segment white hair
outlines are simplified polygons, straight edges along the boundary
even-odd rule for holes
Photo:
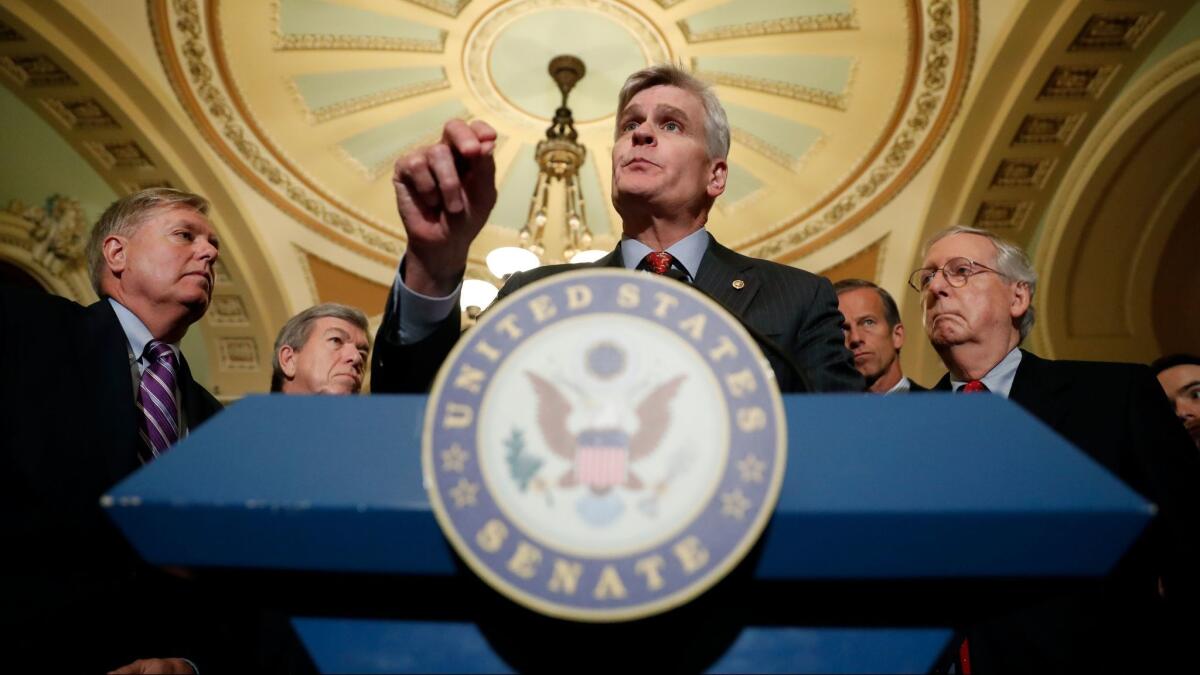
[[[1022,343],[1031,331],[1035,320],[1033,301],[1037,283],[1037,275],[1028,257],[1021,248],[987,230],[960,225],[950,227],[934,234],[925,244],[923,254],[927,254],[932,245],[944,238],[959,234],[971,234],[986,237],[995,247],[997,252],[995,263],[995,270],[1013,282],[1025,284],[1028,288],[1030,303],[1025,313],[1021,316],[1018,327]]]

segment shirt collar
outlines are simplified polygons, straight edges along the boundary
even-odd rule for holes
[[[1008,399],[1017,369],[1020,363],[1022,356],[1019,348],[1014,348],[981,379],[990,392]],[[957,391],[967,382],[950,377],[952,391]]]
[[[107,298],[114,311],[125,335],[131,352],[139,362],[143,361],[146,346],[153,338],[152,334],[142,321],[132,312],[113,298]],[[180,351],[177,344],[169,344],[177,359],[180,359]]]
[[[891,388],[885,394],[901,393],[909,391],[911,387],[911,382],[906,376],[902,376],[902,378]]]
[[[684,269],[690,278],[694,281],[698,272],[701,261],[709,243],[709,236],[706,229],[702,227],[696,231],[666,249]],[[654,251],[649,246],[635,239],[625,238],[621,240],[620,248],[623,265],[628,269],[635,269],[644,257]]]

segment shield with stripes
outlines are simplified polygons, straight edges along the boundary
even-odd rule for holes
[[[629,454],[629,435],[621,429],[593,429],[580,432],[577,436],[574,468],[577,480],[597,491],[602,491],[625,483],[628,476]]]

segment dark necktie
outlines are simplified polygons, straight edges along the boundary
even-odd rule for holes
[[[975,393],[989,393],[990,391],[982,381],[978,380],[969,380],[964,386],[959,389],[958,393],[970,394]]]
[[[660,275],[666,274],[674,262],[673,256],[665,251],[660,252],[656,251],[646,255],[639,267]]]
[[[149,363],[143,371],[138,391],[138,402],[143,414],[139,430],[147,447],[141,457],[143,463],[149,462],[164,452],[179,439],[179,419],[177,403],[175,398],[177,361],[174,352],[168,344],[153,339],[146,347],[145,356]]]

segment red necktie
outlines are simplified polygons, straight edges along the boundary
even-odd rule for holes
[[[978,380],[969,380],[959,391],[959,393],[964,393],[968,394],[975,393],[989,393],[990,391],[982,381]]]
[[[958,660],[959,670],[962,675],[971,675],[970,649],[968,639],[964,638],[959,647],[958,654]],[[971,380],[958,390],[958,393],[968,394],[985,393],[991,392],[981,380]]]
[[[671,267],[674,260],[672,255],[664,251],[660,252],[650,252],[643,260],[643,266],[650,271],[656,274],[661,275],[665,274]]]

